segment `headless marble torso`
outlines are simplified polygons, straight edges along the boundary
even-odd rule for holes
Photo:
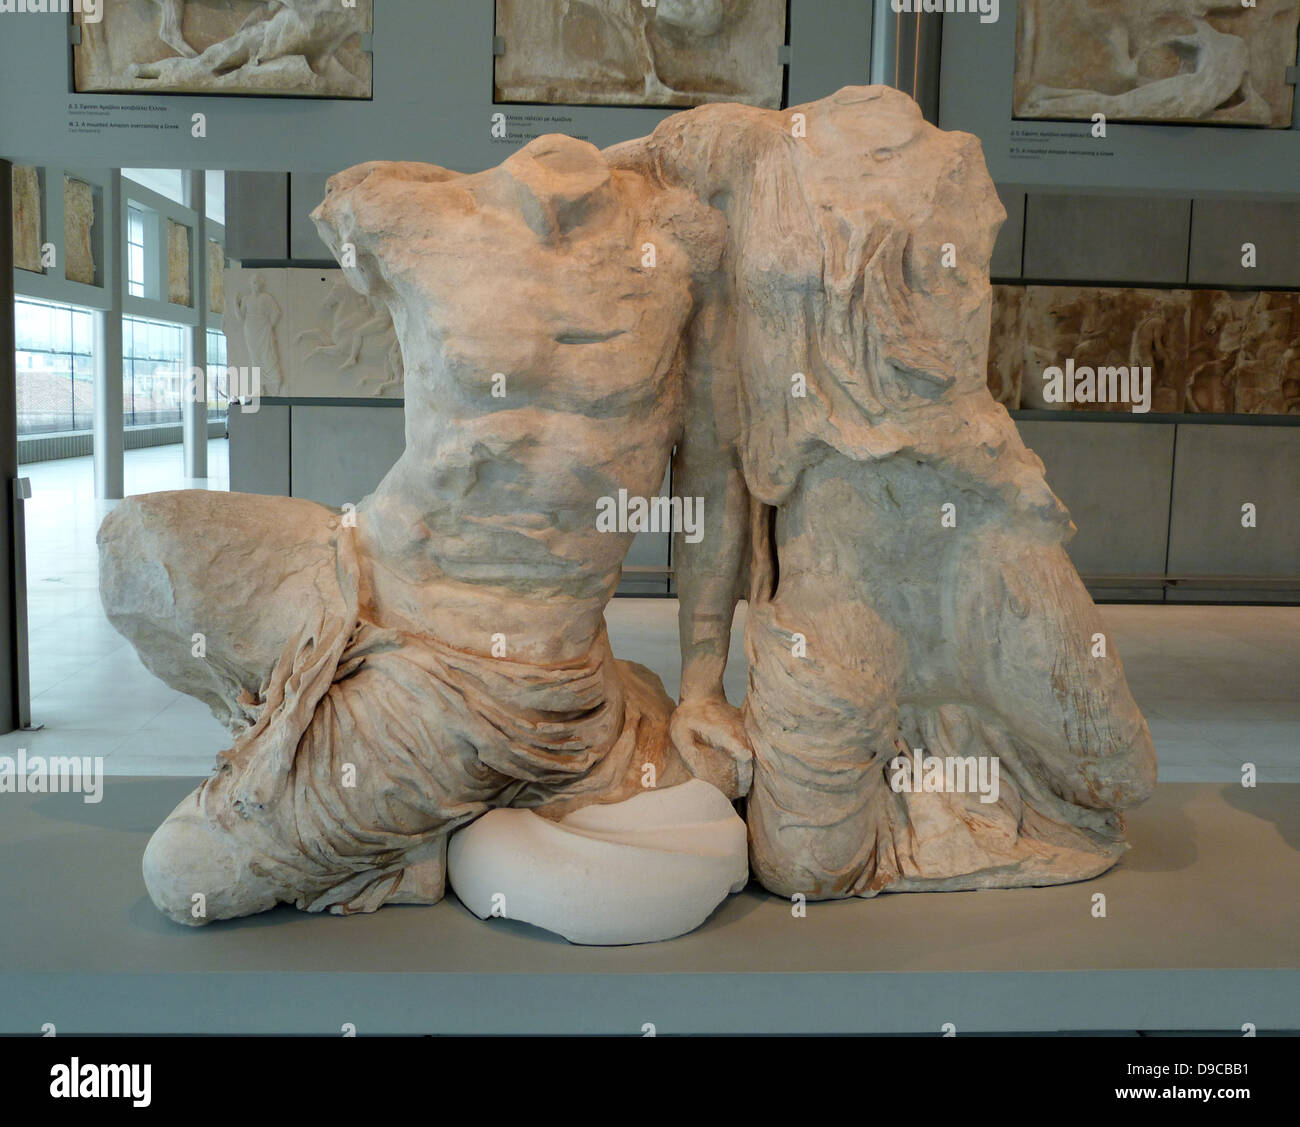
[[[529,230],[528,215],[492,206],[505,187],[499,171],[419,188],[433,196],[454,194],[443,202],[455,215],[429,233],[431,206],[421,209],[422,231],[406,243],[412,254],[373,288],[389,303],[406,360],[407,450],[377,491],[357,507],[363,577],[362,606],[371,621],[418,635],[427,633],[458,649],[487,654],[500,634],[511,659],[546,664],[585,656],[598,633],[632,535],[596,531],[597,502],[622,490],[646,498],[658,491],[680,424],[679,344],[691,307],[688,257],[644,218],[648,184],[628,172],[611,175],[600,164],[579,225],[561,237]],[[563,159],[600,161],[595,149],[574,154],[565,144]],[[655,242],[654,266],[645,265],[645,243]]]

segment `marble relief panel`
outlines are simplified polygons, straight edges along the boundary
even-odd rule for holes
[[[169,219],[167,223],[168,283],[168,301],[173,304],[190,307],[193,303],[192,296],[190,258],[190,229]]]
[[[102,6],[97,21],[77,14],[82,41],[73,48],[76,91],[272,95],[364,99],[372,95],[372,60],[361,39],[373,29],[373,0],[272,0],[117,0]]]
[[[233,366],[261,368],[263,395],[353,398],[400,398],[403,394],[403,363],[391,316],[383,303],[355,292],[347,283],[341,271],[296,269],[227,270],[225,277],[226,310],[222,324],[228,340],[228,362]]]
[[[16,268],[37,273],[44,272],[41,264],[42,224],[42,189],[39,169],[34,167],[13,165],[11,174],[13,209],[12,224],[14,248],[14,261]]]
[[[995,400],[1011,411],[1020,407],[1025,366],[1025,330],[1024,319],[1025,287],[1017,286],[994,285],[993,296],[988,380],[990,392]]]
[[[1291,127],[1295,87],[1287,82],[1287,67],[1295,62],[1300,11],[1300,0],[1152,0],[1019,0],[1014,97],[1015,117],[1089,121],[1096,112],[1115,120]]]
[[[94,234],[95,214],[95,195],[93,187],[84,181],[64,176],[65,271],[67,279],[87,285],[96,285],[96,267]]]
[[[638,0],[496,0],[496,30],[506,50],[495,62],[496,99],[501,102],[564,104],[691,106],[709,102],[740,102],[772,109],[781,105],[784,75],[778,52],[786,41],[786,0],[659,0],[649,7]]]
[[[1049,403],[1044,396],[1044,371],[1071,361],[1076,367],[1129,366],[1152,368],[1152,413],[1300,415],[1300,293],[1285,291],[1160,290],[1060,286],[995,287],[989,366],[989,391],[1008,408],[1051,410],[1129,411],[1129,403]],[[1017,405],[1012,389],[1018,377],[1023,382]]]
[[[1189,411],[1273,415],[1300,415],[1300,294],[1292,292],[1255,292],[1198,291],[1192,295],[1189,353]]]
[[[220,243],[209,239],[207,263],[208,267],[208,284],[209,312],[216,314],[225,314],[224,276],[226,267],[225,262],[224,249]]]
[[[1150,412],[1179,412],[1185,408],[1189,291],[1058,286],[1031,286],[1026,289],[1025,308],[1026,365],[1022,406],[1043,409],[1078,409],[1096,411],[1127,412],[1133,408],[1130,402],[1084,402],[1060,405],[1045,399],[1043,372],[1071,361],[1076,368],[1124,367],[1150,369]]]

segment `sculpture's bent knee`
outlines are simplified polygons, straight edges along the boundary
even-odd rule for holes
[[[323,601],[322,592],[336,588],[334,538],[338,517],[325,507],[298,499],[181,490],[125,498],[103,521],[98,534],[101,603],[110,622],[135,648],[147,668],[172,688],[202,700],[223,723],[232,726],[242,716],[241,701],[257,695],[288,640]]]
[[[147,890],[155,906],[175,922],[197,927],[215,920],[249,915],[269,909],[279,901],[272,888],[252,870],[253,853],[243,848],[236,837],[212,824],[203,814],[194,793],[173,812],[152,836],[145,851],[142,868]]]

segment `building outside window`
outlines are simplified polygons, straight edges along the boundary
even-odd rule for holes
[[[207,342],[207,414],[209,419],[225,419],[228,415],[228,382],[225,369],[228,363],[226,338],[223,332],[210,329],[206,332]]]
[[[92,311],[69,305],[20,297],[15,303],[18,434],[32,434],[91,430],[93,426],[94,378],[94,316]]]
[[[123,363],[124,422],[126,426],[173,423],[181,421],[183,385],[186,370],[185,345],[186,329],[180,325],[134,317],[124,317],[123,322],[124,359]]]

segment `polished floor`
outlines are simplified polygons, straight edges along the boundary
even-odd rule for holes
[[[27,509],[32,713],[43,730],[0,736],[0,752],[26,747],[33,753],[102,756],[109,775],[206,775],[215,755],[228,743],[225,731],[200,703],[170,690],[145,670],[131,648],[108,624],[98,603],[95,532],[108,506],[93,499],[91,459],[79,458],[24,466],[34,490]],[[1300,608],[1165,606],[1103,606],[1104,620],[1123,657],[1132,689],[1150,724],[1161,763],[1161,780],[1169,782],[1240,782],[1243,763],[1254,763],[1260,782],[1300,782]],[[615,653],[654,669],[675,696],[681,671],[676,642],[675,601],[619,598],[608,609],[609,630]],[[184,481],[179,445],[126,452],[127,493],[180,488],[227,488],[229,447],[223,439],[209,443],[209,479],[195,482]],[[745,682],[740,637],[743,615],[738,617],[727,681],[729,697],[739,702]]]

